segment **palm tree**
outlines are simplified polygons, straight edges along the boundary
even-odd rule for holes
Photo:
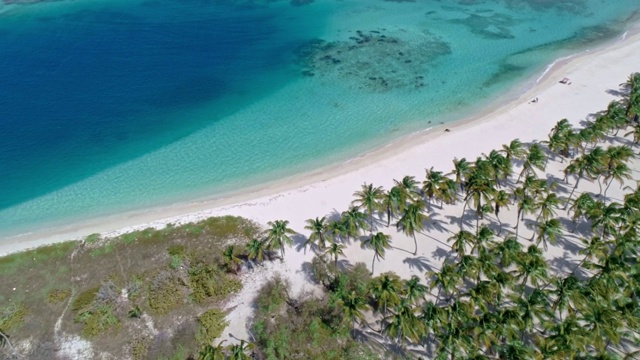
[[[518,178],[517,182],[520,182],[521,177],[525,175],[535,175],[534,169],[537,169],[541,171],[545,171],[546,156],[542,148],[539,144],[535,143],[529,148],[523,164],[523,168]]]
[[[555,298],[552,303],[551,311],[558,314],[558,318],[562,321],[564,311],[566,308],[569,315],[575,314],[577,305],[581,304],[586,300],[582,295],[582,285],[578,279],[573,273],[564,278],[555,277],[552,279],[555,289],[550,292]]]
[[[460,187],[461,191],[464,191],[466,179],[470,171],[471,165],[465,158],[460,159],[454,158],[453,162],[454,166],[453,171],[449,174],[455,176],[455,183]]]
[[[591,152],[584,154],[570,162],[569,166],[564,170],[566,179],[569,175],[573,175],[577,176],[576,184],[574,186],[565,206],[566,209],[581,179],[585,176],[589,177],[593,179],[595,178],[604,164],[603,163],[605,153],[603,149],[599,147],[595,147]]]
[[[570,209],[573,213],[572,220],[575,226],[571,232],[574,232],[577,228],[579,219],[587,216],[591,212],[595,205],[595,201],[589,193],[582,193],[579,197],[575,199]]]
[[[582,316],[580,319],[586,326],[590,338],[596,350],[603,351],[607,348],[610,342],[619,345],[623,326],[623,322],[619,314],[608,304],[604,304],[598,301],[594,301],[586,308],[581,310]]]
[[[557,242],[557,238],[560,234],[562,230],[561,224],[559,220],[555,218],[544,221],[538,225],[538,230],[536,246],[542,242],[546,252],[548,248],[547,240],[551,243],[555,245]]]
[[[243,262],[238,256],[236,248],[234,245],[228,245],[225,249],[223,253],[223,257],[225,262],[225,265],[230,272],[237,274]]]
[[[228,346],[228,350],[230,351],[230,355],[229,360],[251,360],[252,356],[248,355],[247,353],[252,351],[255,346],[251,343],[241,340],[239,344],[235,344]]]
[[[403,231],[403,233],[409,236],[412,236],[414,240],[414,250],[413,255],[417,255],[417,244],[416,233],[421,232],[424,228],[424,222],[429,218],[421,212],[424,208],[424,203],[422,200],[418,200],[408,205],[404,211],[402,216],[396,225],[398,229]]]
[[[395,186],[399,187],[403,192],[406,200],[413,200],[418,196],[420,191],[418,185],[418,181],[416,181],[414,176],[404,176],[401,181],[394,180]]]
[[[444,182],[446,178],[440,171],[434,171],[432,166],[432,168],[426,170],[426,178],[423,182],[423,185],[421,190],[425,197],[426,197],[428,206],[430,206],[433,199],[443,199],[443,192]]]
[[[344,245],[339,243],[333,242],[327,249],[325,253],[334,259],[334,265],[338,266],[337,265],[339,255],[340,256],[345,256],[343,251],[345,246]]]
[[[462,229],[464,214],[468,201],[472,200],[476,210],[476,214],[479,219],[484,215],[483,206],[483,199],[486,205],[491,202],[496,191],[493,178],[492,169],[484,167],[481,168],[475,167],[470,176],[467,182],[466,193],[464,200],[465,204],[463,207],[463,214],[460,223],[460,228]]]
[[[257,239],[252,239],[247,245],[248,257],[251,261],[256,261],[259,263],[263,261],[266,249],[264,242]]]
[[[556,216],[556,211],[560,205],[560,200],[558,196],[553,192],[549,192],[546,196],[542,197],[536,205],[536,207],[540,209],[540,212],[536,220],[537,221],[541,220],[545,221],[549,219],[553,216]]]
[[[446,240],[449,241],[453,241],[451,248],[457,254],[460,259],[466,254],[466,248],[472,244],[475,240],[475,236],[471,233],[465,230],[461,230],[455,234],[451,237]]]
[[[403,284],[399,276],[392,272],[386,272],[375,278],[371,282],[369,291],[376,305],[376,309],[385,315],[388,307],[397,305],[400,303],[401,295],[403,288]]]
[[[390,242],[390,236],[387,235],[381,232],[379,232],[366,239],[362,242],[362,248],[369,248],[373,250],[374,254],[372,262],[372,268],[371,273],[374,274],[374,268],[375,260],[384,259],[385,251],[391,247]]]
[[[498,237],[501,233],[502,229],[502,222],[499,216],[500,210],[506,207],[508,210],[511,203],[511,198],[509,194],[504,190],[499,190],[494,194],[493,198],[494,210],[494,214],[499,223]]]
[[[405,208],[407,199],[405,193],[402,188],[398,186],[394,186],[388,191],[383,194],[382,203],[382,207],[385,211],[387,215],[387,228],[390,224],[391,218],[402,212]]]
[[[411,302],[406,299],[402,299],[399,303],[394,306],[391,314],[382,321],[386,324],[383,329],[383,333],[386,334],[392,338],[400,341],[401,346],[404,346],[407,340],[414,342],[418,342],[424,333],[423,326],[416,314],[416,311]]]
[[[623,221],[622,213],[622,209],[618,203],[614,203],[604,206],[603,203],[599,201],[594,205],[594,210],[591,211],[588,216],[592,224],[593,229],[601,228],[601,238],[606,240],[609,235],[616,234],[620,223]],[[597,204],[602,204],[601,207]]]
[[[414,275],[408,280],[404,280],[403,292],[407,300],[412,303],[415,304],[424,299],[425,296],[428,290],[426,286],[420,283],[420,278]]]
[[[521,287],[521,293],[523,293],[526,285],[529,280],[536,287],[538,287],[540,283],[547,279],[548,275],[547,270],[547,263],[537,246],[531,245],[523,256],[516,258],[517,272],[519,278],[522,278]]]
[[[501,267],[505,268],[510,266],[518,258],[523,256],[523,252],[522,245],[520,244],[515,236],[509,236],[502,242],[497,244],[493,249],[493,250],[499,258],[500,263]]]
[[[286,245],[290,246],[293,244],[293,240],[289,236],[297,233],[288,227],[289,221],[285,220],[275,220],[277,221],[267,223],[271,228],[265,232],[265,241],[267,245],[267,249],[271,250],[275,249],[280,251],[282,261],[284,258]]]
[[[361,230],[366,230],[367,228],[366,215],[359,210],[357,206],[350,206],[347,211],[342,212],[341,216],[341,220],[345,226],[347,239],[351,238],[355,238],[359,235]]]
[[[304,243],[305,249],[307,245],[314,245],[318,247],[318,249],[323,250],[326,246],[326,241],[325,236],[327,229],[326,217],[323,216],[322,218],[308,219],[306,221],[305,230],[311,231],[311,235],[307,238],[309,239]]]
[[[355,329],[355,323],[359,320],[362,324],[366,324],[364,312],[369,309],[366,298],[360,293],[354,290],[343,293],[338,293],[336,303],[343,313],[343,318],[351,323],[351,330]]]
[[[502,360],[531,360],[535,359],[534,353],[533,349],[526,345],[520,340],[514,340],[508,342],[501,345],[498,351],[499,359]]]
[[[375,212],[380,209],[380,202],[383,197],[383,191],[382,187],[375,187],[371,184],[366,184],[366,183],[362,185],[361,190],[356,192],[353,194],[356,198],[353,202],[353,204],[359,207],[365,208],[370,220],[370,224],[369,224],[371,235],[373,232],[374,226],[373,217]]]
[[[436,298],[436,302],[440,301],[440,296],[442,292],[449,298],[459,286],[461,279],[456,269],[455,263],[445,262],[438,272],[431,271],[427,273],[427,281],[429,284],[430,291],[437,286],[439,289]]]
[[[515,159],[521,159],[526,153],[523,145],[521,141],[516,138],[509,143],[509,145],[502,145],[502,151],[505,155],[507,161],[511,162]]]
[[[494,182],[499,186],[501,180],[505,180],[511,175],[512,169],[512,162],[504,156],[497,150],[492,150],[488,155],[484,155],[486,159],[489,163],[493,171],[494,177]]]
[[[514,192],[514,196],[516,200],[518,209],[517,214],[517,221],[515,226],[516,232],[515,236],[518,236],[519,225],[520,221],[524,219],[525,214],[529,213],[533,213],[535,210],[535,203],[534,199],[530,196],[526,194],[526,191],[522,188],[516,188]]]
[[[223,341],[215,347],[211,345],[206,345],[202,347],[198,355],[198,360],[224,360],[226,356],[225,353],[225,349],[222,345]]]
[[[348,230],[345,223],[340,220],[331,220],[327,225],[327,231],[328,237],[331,243],[340,242],[344,239],[343,238],[348,236]]]

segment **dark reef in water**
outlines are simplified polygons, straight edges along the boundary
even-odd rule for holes
[[[381,93],[399,89],[419,89],[429,85],[425,80],[429,64],[441,57],[451,53],[448,43],[439,38],[427,33],[423,33],[424,39],[405,39],[403,30],[396,31],[392,34],[383,29],[377,29],[368,31],[357,30],[354,35],[345,40],[330,42],[319,39],[315,39],[301,47],[296,52],[300,66],[302,75],[308,77],[319,77],[326,81],[338,81],[350,83],[353,87],[367,91]]]

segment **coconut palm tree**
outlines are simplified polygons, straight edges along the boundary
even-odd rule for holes
[[[438,292],[436,296],[436,303],[440,301],[440,296],[444,291],[444,295],[447,297],[447,301],[451,298],[455,291],[460,289],[458,287],[462,279],[458,273],[456,264],[448,262],[444,262],[439,272],[431,271],[427,272],[427,281],[429,284],[429,289],[432,290],[436,287],[438,287]]]
[[[523,256],[516,258],[517,272],[517,277],[523,279],[520,285],[521,289],[521,293],[523,293],[526,285],[529,281],[536,287],[537,287],[548,278],[547,263],[537,246],[531,245],[523,255]]]
[[[251,360],[253,357],[246,353],[251,353],[254,347],[255,346],[251,343],[241,340],[239,344],[228,345],[228,349],[230,353],[229,360]]]
[[[604,165],[605,151],[600,147],[596,147],[588,153],[581,156],[571,161],[569,165],[564,169],[566,179],[570,175],[578,176],[576,182],[565,205],[565,209],[566,209],[574,193],[578,186],[581,179],[586,176],[592,179],[595,179]]]
[[[365,230],[369,228],[368,227],[366,219],[366,215],[360,211],[358,207],[354,206],[350,206],[347,211],[342,212],[341,219],[346,229],[347,242],[351,238],[355,238],[360,235],[361,230]]]
[[[311,231],[311,233],[307,240],[304,244],[305,250],[307,246],[317,246],[319,250],[323,250],[326,246],[326,242],[325,235],[327,232],[327,227],[326,218],[324,215],[322,218],[308,219],[306,221],[305,230]]]
[[[293,230],[288,227],[289,221],[285,220],[277,220],[272,222],[268,222],[267,225],[271,227],[265,233],[265,241],[267,245],[267,249],[272,250],[279,250],[281,255],[281,259],[284,260],[285,250],[285,246],[291,246],[293,242],[289,235],[297,234]]]
[[[384,192],[381,204],[381,208],[382,207],[386,213],[387,217],[387,228],[390,224],[391,218],[396,216],[402,212],[406,206],[407,199],[405,191],[397,185],[391,188],[388,192]]]
[[[369,248],[373,250],[374,254],[372,262],[372,268],[371,273],[374,274],[374,268],[375,260],[384,259],[386,249],[388,249],[391,247],[390,242],[390,236],[387,235],[381,232],[379,232],[362,241],[362,248]]]
[[[248,257],[251,261],[256,261],[259,263],[263,261],[265,253],[267,250],[264,242],[257,239],[252,239],[247,245]]]
[[[529,149],[525,158],[524,159],[523,168],[518,178],[517,182],[520,182],[521,176],[530,175],[535,175],[535,168],[541,171],[545,171],[546,160],[546,156],[542,148],[538,143],[534,143]]]
[[[582,294],[582,284],[574,274],[571,274],[564,278],[554,277],[552,279],[552,283],[554,287],[550,294],[555,298],[552,303],[551,310],[558,315],[558,317],[561,322],[566,308],[568,314],[572,315],[576,313],[577,307],[581,306],[586,300]]]
[[[407,341],[418,342],[424,333],[423,326],[416,313],[416,310],[413,305],[412,302],[405,298],[404,298],[392,308],[391,314],[383,319],[384,326],[382,332],[391,338],[398,340],[403,348]]]
[[[573,214],[572,216],[572,220],[575,226],[571,232],[573,233],[577,228],[579,219],[584,217],[585,219],[595,206],[595,201],[592,196],[588,193],[584,193],[574,200],[570,210]]]
[[[223,257],[225,265],[227,268],[227,270],[236,274],[238,273],[243,262],[238,256],[237,250],[234,245],[228,245],[225,249],[223,253]]]
[[[428,290],[428,288],[420,282],[420,278],[414,275],[410,279],[404,280],[403,293],[405,294],[405,298],[411,303],[416,304],[423,300]]]
[[[509,267],[518,258],[523,256],[524,254],[522,246],[518,241],[515,236],[509,236],[502,242],[497,244],[492,250],[496,255],[499,259],[501,268]]]
[[[335,242],[333,242],[326,250],[325,254],[328,255],[334,259],[334,265],[337,266],[338,258],[340,256],[345,256],[344,251],[343,251],[345,246],[342,244]]]
[[[457,255],[460,258],[467,254],[466,248],[471,246],[475,241],[475,236],[471,233],[465,230],[461,230],[455,234],[451,237],[447,239],[447,242],[453,241],[451,248]]]
[[[327,237],[331,243],[340,242],[348,236],[348,230],[343,221],[339,220],[330,220],[327,225]]]
[[[215,347],[211,345],[206,345],[202,347],[198,355],[198,360],[223,360],[226,358],[225,349],[222,345],[223,341]]]
[[[367,214],[369,217],[369,229],[372,235],[374,228],[374,223],[373,219],[374,213],[380,209],[380,204],[383,197],[383,187],[374,187],[371,183],[367,184],[365,182],[362,186],[360,191],[356,191],[353,195],[357,198],[352,203],[357,206],[365,209]]]
[[[386,316],[388,306],[389,307],[395,306],[400,303],[401,295],[403,288],[403,284],[399,276],[392,272],[386,272],[373,279],[372,280],[369,291],[375,304],[376,309]]]
[[[526,153],[524,146],[520,140],[516,138],[516,139],[512,140],[508,145],[502,145],[502,151],[505,155],[507,161],[511,162],[515,159],[521,159]]]
[[[369,310],[369,306],[367,302],[367,298],[357,291],[352,290],[346,292],[338,293],[333,297],[336,297],[335,302],[338,308],[342,310],[343,319],[344,319],[350,323],[352,331],[355,328],[356,323],[367,324],[364,313]]]
[[[514,189],[514,196],[516,200],[517,206],[517,221],[515,226],[516,232],[515,236],[518,236],[519,225],[521,220],[524,220],[524,216],[529,213],[533,213],[535,210],[535,201],[531,196],[527,195],[525,190],[521,187]]]
[[[605,240],[607,239],[609,235],[614,235],[617,233],[620,223],[624,220],[622,216],[622,209],[618,203],[612,203],[605,206],[601,201],[597,201],[594,206],[593,210],[589,213],[588,217],[592,224],[592,229],[596,229],[600,228],[601,232],[600,237]]]
[[[557,214],[556,210],[560,207],[560,200],[556,193],[552,192],[546,194],[546,196],[540,197],[538,203],[537,201],[536,207],[540,209],[540,211],[536,221],[545,221],[549,219]]]
[[[484,155],[486,159],[490,165],[493,171],[494,177],[494,181],[499,187],[500,181],[505,180],[511,175],[512,169],[512,162],[504,156],[497,150],[492,150],[488,155]]]
[[[424,222],[429,218],[421,212],[424,208],[424,203],[422,200],[418,200],[408,205],[404,211],[396,226],[398,230],[401,230],[405,234],[414,238],[414,250],[413,255],[417,255],[417,244],[416,233],[420,233],[424,228]]]
[[[434,198],[438,199],[442,199],[442,188],[444,183],[445,177],[442,172],[433,170],[433,166],[432,168],[426,170],[426,175],[421,190],[422,193],[427,200],[427,204],[430,208],[431,202]]]
[[[406,200],[413,200],[420,195],[420,190],[418,185],[418,181],[416,180],[414,176],[404,176],[401,181],[394,180],[395,186],[399,187],[403,192]]]
[[[581,316],[579,320],[584,323],[590,339],[592,343],[597,351],[603,351],[608,347],[611,342],[616,345],[620,343],[623,326],[623,322],[618,312],[608,304],[595,301],[585,308],[580,310]]]
[[[500,211],[503,207],[509,209],[509,205],[511,204],[511,196],[504,190],[499,190],[494,194],[493,198],[494,210],[494,214],[499,223],[498,237],[501,233],[503,224],[499,216]]]
[[[455,182],[459,187],[461,191],[464,191],[466,179],[470,171],[471,165],[465,158],[460,159],[454,158],[453,162],[454,166],[453,171],[449,175],[455,175]]]

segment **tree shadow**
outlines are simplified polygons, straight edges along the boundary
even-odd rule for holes
[[[297,253],[298,252],[304,251],[304,255],[305,254],[309,251],[313,251],[314,253],[316,252],[312,249],[314,248],[310,246],[308,251],[307,249],[308,247],[304,245],[308,239],[309,238],[305,236],[297,233],[289,237],[293,240],[293,247]]]
[[[560,236],[557,238],[557,242],[558,246],[559,246],[575,255],[584,248],[581,243],[580,245],[571,240],[564,236]]]
[[[606,93],[617,97],[624,97],[628,95],[629,94],[629,90],[627,88],[623,87],[619,88],[621,89],[608,89],[604,92]]]
[[[564,217],[559,218],[562,225],[566,230],[570,234],[574,234],[574,236],[578,236],[587,237],[592,235],[592,232],[590,224],[588,221],[583,221],[579,220],[576,226],[571,219]]]
[[[444,248],[439,247],[431,253],[434,259],[439,260],[449,260],[455,258],[455,255],[449,250],[444,249]]]
[[[403,263],[408,265],[410,269],[414,269],[414,268],[421,272],[429,271],[433,271],[433,267],[429,264],[428,258],[424,256],[419,256],[417,257],[408,257],[403,260]]]
[[[462,219],[463,228],[466,227],[475,227],[475,225],[476,215],[474,210],[467,209],[462,217],[453,215],[447,215],[444,217],[448,219],[450,225],[455,225],[453,226],[459,227],[461,219]]]
[[[449,229],[442,225],[443,220],[438,219],[439,215],[438,213],[432,212],[429,217],[429,219],[424,222],[425,227],[424,228],[426,229],[433,230],[437,231],[441,233],[447,232],[448,233],[452,233]]]

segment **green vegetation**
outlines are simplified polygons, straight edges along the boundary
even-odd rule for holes
[[[640,246],[640,186],[628,190],[622,198],[607,198],[607,191],[615,180],[621,187],[633,176],[628,162],[637,156],[626,140],[615,136],[633,126],[634,146],[640,137],[640,74],[635,73],[621,88],[628,96],[612,103],[583,129],[574,129],[567,120],[560,120],[543,143],[523,144],[518,139],[473,161],[454,159],[454,170],[448,175],[429,169],[421,189],[414,177],[405,177],[388,191],[366,183],[355,193],[353,205],[337,220],[327,221],[325,216],[308,220],[305,228],[312,233],[304,244],[317,253],[310,266],[314,280],[325,287],[325,295],[290,298],[287,284],[278,278],[265,285],[255,301],[256,309],[253,327],[259,359],[349,359],[372,356],[390,358],[384,351],[390,349],[403,358],[472,359],[631,359],[640,358],[640,264],[637,260]],[[371,278],[364,264],[337,266],[338,246],[346,240],[368,232],[361,245],[374,251],[371,273],[376,260],[383,260],[392,238],[380,230],[395,224],[397,229],[414,238],[434,211],[432,203],[451,204],[462,201],[458,233],[448,235],[452,253],[438,268],[424,272],[424,285],[421,278],[402,279],[392,272]],[[550,156],[566,163],[564,184],[553,176],[539,177],[538,172],[544,172]],[[545,258],[549,246],[571,247],[578,260]],[[505,229],[499,217],[500,209],[515,205],[518,219],[512,229]],[[573,198],[581,179],[599,184],[598,194],[584,192]],[[524,238],[518,232],[524,223],[532,236]],[[516,163],[522,168],[517,174],[512,170]],[[563,206],[568,218],[558,216]],[[583,244],[576,250],[575,239]],[[575,185],[567,185],[572,177]]]
[[[126,234],[113,238],[104,238],[95,234],[87,237],[84,242],[70,242],[57,244],[0,258],[0,273],[3,277],[0,287],[0,298],[6,305],[0,311],[0,328],[3,344],[15,344],[25,339],[33,339],[45,343],[50,342],[54,325],[62,315],[61,332],[68,334],[77,334],[90,340],[95,351],[108,353],[117,358],[133,357],[139,359],[167,357],[181,359],[197,355],[200,349],[196,340],[200,326],[197,315],[219,307],[232,294],[240,290],[242,285],[236,273],[227,266],[224,251],[230,245],[234,246],[234,257],[246,262],[249,258],[249,244],[251,239],[260,238],[259,243],[266,244],[261,229],[254,223],[243,218],[227,216],[214,218],[181,226],[168,226],[161,230],[147,229]],[[222,316],[206,318],[206,335],[212,339],[220,334],[226,325]],[[15,353],[24,358],[55,358],[53,347],[31,347],[28,354]],[[263,257],[267,258],[281,250],[261,245]],[[148,326],[153,326],[158,333],[147,332]]]
[[[198,319],[199,327],[196,339],[199,344],[204,345],[212,344],[214,340],[220,336],[228,323],[225,319],[226,314],[219,309],[211,309],[202,314]]]
[[[52,304],[55,304],[63,302],[67,300],[71,294],[71,291],[68,289],[54,289],[49,292],[47,301]]]

